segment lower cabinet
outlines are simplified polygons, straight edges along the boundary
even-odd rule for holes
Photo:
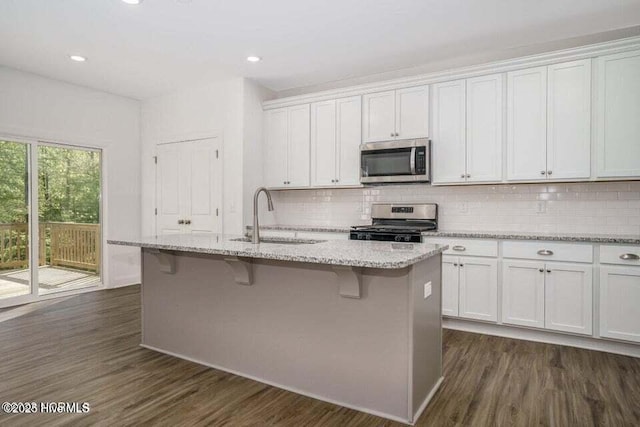
[[[581,264],[511,260],[503,260],[502,303],[502,323],[588,335],[592,335],[592,264]]]
[[[463,318],[488,321],[497,321],[497,260],[477,257],[465,257],[443,256],[442,276],[443,280],[443,298],[442,309],[443,315],[456,316]]]
[[[600,335],[604,337],[629,341],[640,342],[640,267],[612,266],[600,266]]]

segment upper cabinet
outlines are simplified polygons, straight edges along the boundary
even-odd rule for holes
[[[502,178],[503,90],[503,75],[499,74],[433,85],[433,133],[432,137],[433,163],[433,184],[473,182],[499,182]]]
[[[265,169],[265,184],[269,187],[300,187],[309,186],[310,148],[310,109],[308,104],[265,111],[265,151],[264,156],[266,160]]]
[[[605,178],[616,177],[640,177],[640,51],[635,51],[601,57],[596,60],[597,68],[597,118],[596,122],[597,176]]]
[[[428,137],[429,97],[429,86],[420,86],[363,95],[362,134],[363,142],[376,142],[397,139],[408,139]]]
[[[528,69],[507,73],[507,180],[511,180],[586,179],[590,178],[591,146],[590,122],[591,102],[591,59]]]
[[[324,101],[311,104],[311,186],[359,185],[359,146],[361,139],[361,96],[356,96],[336,100]]]

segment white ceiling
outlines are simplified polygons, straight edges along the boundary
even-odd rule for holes
[[[252,77],[268,88],[277,91],[401,69],[477,52],[512,48],[640,25],[640,0],[257,0],[144,0],[140,6],[125,5],[121,0],[0,0],[0,64],[50,77],[139,99],[143,99],[192,84],[230,76]],[[87,63],[74,63],[67,58],[72,52],[89,57]],[[251,53],[265,58],[258,64],[247,63],[245,59]]]

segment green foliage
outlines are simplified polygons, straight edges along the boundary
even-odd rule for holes
[[[100,174],[100,156],[97,152],[48,146],[38,146],[38,176],[39,220],[45,222],[99,223]],[[0,223],[27,223],[28,193],[27,189],[28,177],[28,147],[24,144],[0,141]]]

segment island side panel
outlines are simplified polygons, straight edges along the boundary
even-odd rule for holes
[[[441,283],[442,276],[441,267],[441,255],[439,254],[414,265],[412,273],[412,355],[412,407],[409,411],[414,415],[424,409],[425,400],[432,395],[442,376],[442,346]],[[425,285],[431,281],[431,295],[425,298]]]
[[[147,346],[337,403],[403,420],[408,420],[409,382],[407,375],[409,361],[410,267],[395,270],[377,269],[362,269],[362,299],[340,297],[336,274],[329,265],[261,260],[253,260],[253,284],[248,286],[235,283],[232,271],[221,256],[177,253],[175,274],[161,273],[157,257],[143,250],[143,344]]]

